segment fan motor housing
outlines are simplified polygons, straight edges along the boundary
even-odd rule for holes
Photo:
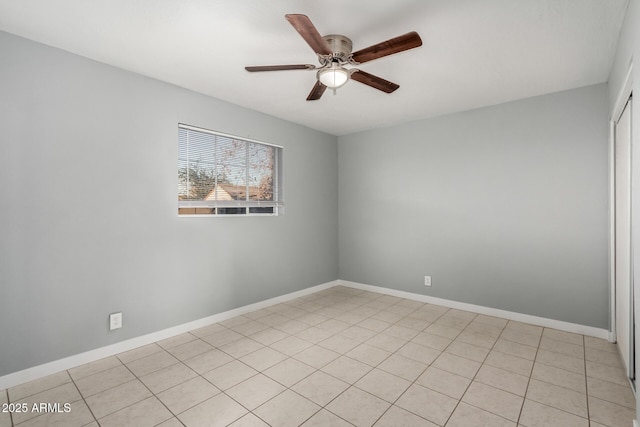
[[[352,41],[347,37],[342,35],[333,34],[322,37],[327,43],[332,52],[332,59],[336,59],[341,62],[348,62],[350,56],[352,52]]]

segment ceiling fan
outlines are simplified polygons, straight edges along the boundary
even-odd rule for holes
[[[399,85],[356,68],[346,69],[345,65],[357,65],[386,56],[421,46],[423,41],[415,31],[382,42],[352,53],[352,41],[345,36],[336,34],[321,36],[313,24],[307,16],[302,14],[288,14],[284,16],[313,50],[317,54],[320,66],[309,64],[285,65],[251,66],[245,67],[246,71],[253,72],[290,70],[318,70],[316,76],[317,80],[306,100],[319,100],[327,88],[331,88],[335,94],[336,89],[342,86],[350,79],[354,80],[384,92],[390,93],[398,89]]]

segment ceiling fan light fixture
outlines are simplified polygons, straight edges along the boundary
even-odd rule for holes
[[[317,79],[323,84],[329,88],[336,89],[344,85],[349,79],[350,75],[349,71],[345,69],[336,62],[332,62],[331,67],[324,68],[318,71],[317,75]]]

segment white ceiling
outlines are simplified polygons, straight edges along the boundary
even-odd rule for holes
[[[322,0],[0,0],[0,29],[112,65],[164,81],[335,135],[340,135],[603,82],[607,81],[628,0]],[[253,73],[244,71],[245,65],[260,65],[318,63],[315,54],[283,16],[288,13],[307,14],[322,35],[337,33],[353,39],[354,51],[410,31],[418,31],[423,41],[422,47],[362,64],[359,68],[399,84],[401,88],[392,94],[386,94],[354,81],[339,89],[335,97],[328,89],[320,101],[305,101],[315,81],[315,72],[305,70]]]

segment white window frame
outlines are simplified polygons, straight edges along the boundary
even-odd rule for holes
[[[197,132],[253,144],[272,147],[276,149],[274,162],[273,187],[273,200],[227,200],[223,201],[219,200],[215,201],[199,200],[178,200],[178,215],[181,217],[234,217],[257,216],[278,216],[284,214],[283,181],[283,164],[284,151],[283,147],[278,145],[207,129],[181,123],[178,123],[178,130],[183,129],[189,131]],[[227,208],[240,208],[245,210],[245,213],[226,214],[228,213],[218,213],[218,209],[224,209]],[[187,210],[191,208],[200,208],[203,210],[214,210],[215,213],[182,213],[181,210]],[[274,212],[264,213],[250,212],[253,207],[272,207]],[[249,195],[249,186],[247,180],[247,189],[246,194]],[[246,165],[246,173],[249,174],[249,165]],[[247,143],[247,152],[250,146]],[[179,159],[180,153],[177,154]]]

